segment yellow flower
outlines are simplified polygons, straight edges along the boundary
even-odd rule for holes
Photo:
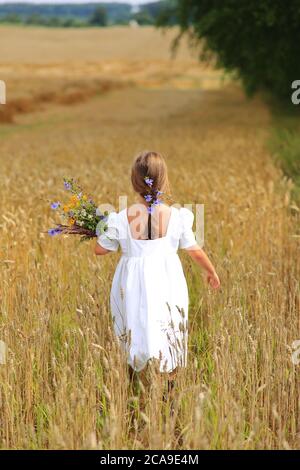
[[[81,198],[85,201],[87,200],[87,196],[85,195]]]
[[[75,219],[71,218],[69,220],[69,224],[72,225],[76,224],[75,223]]]
[[[67,213],[70,209],[71,208],[67,205],[66,204],[63,208],[64,212]]]
[[[80,205],[80,201],[78,199],[76,195],[74,195],[70,198],[69,202],[69,206],[71,209],[75,208],[75,207]]]

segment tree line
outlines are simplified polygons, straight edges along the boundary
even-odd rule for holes
[[[0,4],[0,22],[4,23],[30,25],[37,25],[53,27],[77,27],[96,26],[103,27],[116,24],[125,25],[133,21],[141,25],[152,25],[156,24],[163,2],[151,2],[147,4],[140,6],[137,11],[133,11],[131,5],[126,3],[82,4]]]

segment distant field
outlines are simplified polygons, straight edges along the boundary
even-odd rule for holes
[[[299,366],[292,364],[293,341],[299,339],[299,289],[300,267],[297,211],[291,216],[290,184],[274,164],[266,145],[270,129],[270,114],[259,99],[248,101],[237,85],[222,82],[220,73],[197,62],[184,45],[175,61],[168,56],[172,32],[165,36],[150,28],[115,28],[104,30],[52,30],[0,27],[0,78],[7,81],[10,121],[5,106],[1,107],[0,140],[0,274],[0,337],[7,345],[7,365],[0,365],[0,448],[110,449],[115,448],[146,449],[256,449],[299,448]],[[174,415],[170,416],[169,403],[162,400],[164,380],[154,374],[151,389],[131,384],[114,341],[108,301],[111,281],[118,255],[99,260],[92,254],[92,244],[79,244],[72,239],[51,239],[43,232],[55,222],[48,201],[63,198],[62,181],[63,176],[76,176],[98,202],[110,202],[116,206],[119,193],[133,199],[129,178],[129,169],[133,155],[145,148],[157,149],[167,156],[174,199],[179,203],[205,203],[205,248],[214,260],[222,281],[222,292],[214,293],[208,291],[197,268],[181,253],[190,289],[190,332],[188,369],[178,376]]]
[[[0,48],[1,63],[7,62],[14,63],[41,63],[74,61],[122,60],[167,60],[170,56],[170,41],[177,32],[171,30],[165,34],[151,27],[132,28],[119,26],[107,28],[60,29],[56,27],[54,31],[50,29],[37,27],[24,27],[0,26],[0,33],[1,37]],[[179,59],[190,59],[190,53],[185,42],[179,52]]]
[[[55,29],[55,31],[46,28],[8,27],[1,26],[0,31],[0,79],[7,81],[8,106],[0,109],[0,122],[13,122],[15,114],[33,111],[53,102],[68,104],[77,103],[106,90],[126,85],[156,88],[220,88],[222,74],[206,66],[199,67],[196,55],[189,50],[184,40],[174,60],[172,56],[171,43],[177,33],[175,30],[164,33],[151,27],[134,28],[122,27],[95,29]]]

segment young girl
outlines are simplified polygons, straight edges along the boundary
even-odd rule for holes
[[[160,200],[169,189],[166,163],[161,155],[155,152],[142,152],[135,160],[132,167],[131,179],[133,187],[138,197],[138,203],[118,213],[114,212],[110,213],[107,224],[107,231],[98,237],[95,252],[98,256],[117,251],[120,245],[122,252],[122,256],[117,266],[113,281],[110,299],[115,332],[126,354],[128,363],[134,371],[141,371],[147,364],[150,359],[158,359],[160,372],[173,373],[177,368],[187,366],[187,340],[188,294],[187,286],[181,263],[177,253],[178,248],[185,249],[192,259],[206,271],[208,284],[215,289],[219,288],[220,282],[215,270],[205,253],[197,244],[192,229],[194,215],[189,209],[171,207]]]

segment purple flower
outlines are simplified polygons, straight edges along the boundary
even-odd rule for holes
[[[148,201],[148,203],[152,201],[152,196],[149,194],[145,195],[144,197],[146,201],[147,203]]]
[[[147,206],[147,210],[149,214],[152,214],[154,210],[153,206],[152,205],[148,207]]]
[[[157,196],[159,196],[163,194],[163,192],[158,190],[156,192]]]
[[[64,186],[66,190],[70,190],[71,189],[71,185],[68,181],[64,181]]]
[[[57,228],[53,228],[48,230],[48,234],[51,236],[54,236],[61,233],[61,229]]]
[[[54,202],[52,203],[51,204],[51,208],[54,210],[58,209],[60,206],[60,202]]]
[[[162,201],[159,199],[155,199],[153,203],[154,205],[158,205],[161,204]]]
[[[152,179],[147,176],[144,178],[145,183],[150,187],[152,187],[153,183],[153,179]]]

